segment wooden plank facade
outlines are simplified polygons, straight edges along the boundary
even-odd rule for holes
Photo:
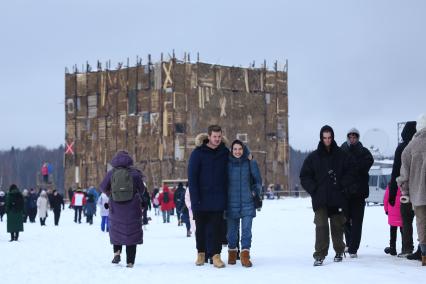
[[[113,70],[101,70],[93,72],[77,72],[65,74],[65,101],[66,129],[65,139],[68,146],[64,161],[65,165],[65,188],[78,185],[85,187],[92,185],[98,186],[109,167],[108,163],[118,150],[125,149],[131,154],[137,166],[146,175],[149,188],[160,186],[163,179],[179,179],[187,177],[187,162],[194,147],[196,135],[205,131],[210,124],[219,124],[230,142],[237,138],[247,143],[259,164],[265,185],[272,184],[280,184],[284,190],[288,190],[289,160],[288,127],[288,98],[287,67],[282,71],[259,68],[243,68],[214,65],[199,62],[193,63],[171,59],[153,64],[141,65]]]

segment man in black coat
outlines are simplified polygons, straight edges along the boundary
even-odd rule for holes
[[[222,247],[220,234],[223,222],[223,213],[226,208],[227,200],[227,167],[229,151],[223,140],[221,127],[217,125],[211,125],[208,129],[208,138],[204,139],[198,134],[196,141],[197,146],[191,154],[188,165],[189,192],[190,192],[191,205],[196,226],[196,244],[198,253],[196,263],[197,266],[204,265],[207,249],[210,247],[214,266],[220,268],[225,266],[220,257]],[[210,233],[210,238],[205,237]]]
[[[347,141],[341,145],[341,149],[350,155],[354,163],[354,172],[355,184],[345,192],[346,201],[345,212],[346,219],[345,230],[345,234],[346,244],[348,248],[348,252],[351,258],[356,258],[361,239],[362,232],[362,228],[365,206],[365,200],[369,195],[369,171],[374,162],[374,158],[369,150],[363,146],[359,139],[360,135],[358,130],[355,128],[351,128],[347,134]]]
[[[53,190],[50,203],[53,211],[54,213],[54,222],[55,226],[58,226],[60,217],[61,209],[63,210],[64,208],[64,201],[62,195],[60,194],[55,190]]]
[[[391,175],[391,179],[389,185],[389,201],[388,201],[391,206],[394,206],[398,188],[396,181],[396,178],[400,176],[401,160],[402,152],[412,139],[416,131],[416,121],[407,121],[401,133],[402,142],[397,145],[394,156],[394,161]],[[414,247],[413,244],[413,225],[414,213],[413,208],[411,202],[406,203],[401,203],[400,208],[401,216],[403,221],[402,234],[402,250],[400,254],[397,255],[400,257],[406,257],[412,253]],[[417,259],[421,258],[419,253]],[[415,255],[411,257],[415,257]]]
[[[315,214],[314,221],[316,228],[315,251],[313,255],[315,260],[314,265],[317,266],[322,265],[324,259],[327,255],[330,241],[329,238],[329,226],[328,219],[330,219],[331,234],[333,243],[333,247],[336,253],[334,260],[336,262],[342,261],[345,247],[343,239],[345,219],[343,211],[345,200],[343,190],[353,185],[353,176],[352,172],[353,166],[350,157],[343,151],[339,148],[334,140],[334,131],[330,126],[326,125],[321,128],[320,135],[320,141],[316,150],[309,154],[303,164],[300,174],[301,183],[304,189],[311,195],[313,210]]]
[[[185,188],[184,188],[182,183],[179,183],[175,192],[174,193],[174,201],[176,208],[177,217],[178,221],[178,226],[181,226],[182,224],[181,216],[185,203]]]

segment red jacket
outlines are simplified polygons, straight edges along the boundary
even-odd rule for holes
[[[163,187],[163,192],[159,194],[160,209],[163,211],[168,211],[173,209],[174,207],[175,209],[174,198],[174,194],[169,190],[170,189],[166,186]],[[164,201],[164,193],[167,192],[168,192],[168,198],[169,200],[166,204]]]
[[[86,204],[86,200],[85,195],[83,192],[75,192],[72,198],[72,203],[71,201],[72,206],[84,206]]]
[[[41,171],[42,175],[44,176],[48,175],[48,167],[46,166],[42,166]]]

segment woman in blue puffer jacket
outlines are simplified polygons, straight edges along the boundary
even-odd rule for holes
[[[253,198],[255,194],[259,195],[262,183],[260,172],[257,163],[254,159],[249,159],[250,153],[247,147],[239,140],[235,140],[232,144],[228,162],[228,196],[227,209],[226,213],[228,230],[227,234],[228,242],[228,264],[235,264],[238,252],[237,248],[239,228],[241,223],[242,230],[241,237],[241,264],[245,267],[251,267],[250,255],[250,251],[252,236],[252,220],[256,215],[256,211]]]

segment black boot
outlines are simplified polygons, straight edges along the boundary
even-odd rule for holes
[[[388,254],[392,255],[393,256],[397,255],[397,252],[395,247],[386,247],[384,250],[385,253]]]
[[[412,260],[417,260],[421,261],[422,260],[421,255],[421,250],[420,245],[419,245],[416,252],[413,253],[408,255],[407,258],[407,259]]]
[[[117,264],[121,261],[121,258],[119,253],[121,252],[118,252],[118,254],[115,254],[113,259],[112,262],[112,263]]]
[[[15,235],[15,241],[18,241],[19,233],[20,232],[16,232]]]
[[[11,234],[11,238],[9,242],[11,242],[15,240],[14,233],[9,233]]]

